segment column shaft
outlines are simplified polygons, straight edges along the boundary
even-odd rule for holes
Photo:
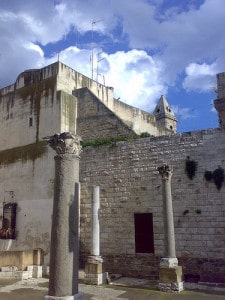
[[[49,292],[50,293],[42,298],[46,300],[66,299],[69,297],[83,299],[83,294],[78,293],[78,271],[79,241],[78,234],[79,236],[78,222],[79,212],[79,161],[81,149],[80,143],[81,139],[80,137],[69,132],[65,132],[43,138],[48,141],[51,148],[56,151],[57,155],[55,157],[55,172],[54,193],[51,237],[50,260]]]
[[[71,154],[62,154],[55,157],[55,180],[54,195],[53,214],[51,238],[50,269],[49,291],[49,295],[61,297],[76,294],[78,291],[78,199],[75,199],[75,181],[79,181],[79,160]]]
[[[169,178],[167,179],[162,179],[163,191],[163,196],[164,216],[164,225],[166,237],[166,256],[169,257],[174,258],[176,257],[175,244],[174,222],[173,215],[172,199],[171,186],[171,179]]]
[[[163,208],[164,221],[165,239],[165,257],[176,258],[175,243],[174,223],[173,214],[172,199],[171,184],[172,170],[168,165],[164,165],[160,167],[159,166],[158,170],[162,180],[162,186]]]
[[[100,254],[100,222],[99,217],[100,207],[99,190],[99,186],[95,186],[93,187],[92,200],[92,223],[91,248],[91,255],[99,256]]]

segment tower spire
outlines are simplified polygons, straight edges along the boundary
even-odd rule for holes
[[[170,130],[174,133],[176,133],[176,128],[177,120],[172,109],[168,103],[168,102],[164,95],[161,95],[160,99],[159,100],[153,113],[155,115],[156,121],[159,126]]]

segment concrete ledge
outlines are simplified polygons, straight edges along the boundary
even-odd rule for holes
[[[95,285],[99,285],[107,283],[106,282],[106,278],[108,277],[108,273],[106,271],[105,273],[95,274],[85,274],[84,278],[84,282],[86,283],[90,283]]]
[[[86,297],[84,293],[82,292],[78,292],[77,294],[70,296],[65,296],[61,297],[53,296],[45,295],[43,298],[43,300],[86,300]]]
[[[184,282],[185,289],[194,290],[215,291],[214,292],[218,291],[219,292],[225,292],[225,283],[216,283],[200,282],[196,283],[188,282]]]
[[[26,271],[18,271],[18,268],[16,267],[2,267],[0,273],[0,279],[19,279],[21,280],[33,278],[41,278],[42,276],[42,266],[41,266],[31,265],[33,266],[28,266]]]
[[[35,250],[19,251],[0,251],[0,268],[6,266],[11,266],[11,265],[15,266],[21,271],[25,271],[29,265],[42,265],[42,260],[43,254],[41,249],[33,249]]]
[[[8,271],[9,272],[0,272],[0,279],[18,279],[22,280],[32,278],[32,271],[16,271],[12,272]]]

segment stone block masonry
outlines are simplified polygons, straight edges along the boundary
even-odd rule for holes
[[[100,186],[101,202],[100,246],[107,270],[131,276],[148,277],[157,278],[158,271],[158,263],[151,263],[158,260],[163,255],[164,243],[162,194],[160,193],[161,181],[158,175],[157,166],[167,163],[173,167],[172,188],[176,250],[178,260],[182,262],[184,277],[198,276],[199,280],[212,280],[216,278],[221,282],[225,282],[225,262],[224,258],[225,248],[224,234],[225,222],[225,202],[223,198],[224,183],[220,191],[213,182],[206,181],[204,177],[205,170],[213,171],[220,166],[225,169],[224,159],[225,155],[225,132],[221,129],[206,130],[168,136],[153,137],[136,140],[132,142],[120,142],[115,146],[88,147],[83,149],[81,160],[81,174],[80,178],[81,184],[81,251],[84,256],[90,252],[90,220],[91,186],[96,185]],[[135,234],[134,213],[153,213],[154,253],[135,253]],[[185,171],[185,161],[188,157],[198,163],[196,174],[193,180],[189,179]],[[207,260],[207,278],[205,278],[206,262]],[[193,267],[189,268],[189,260]]]
[[[93,140],[99,138],[105,138],[109,137],[114,138],[120,136],[132,137],[136,133],[130,128],[114,113],[105,106],[91,91],[86,88],[75,90],[74,94],[77,98],[78,104],[78,111],[79,113],[77,119],[77,133],[81,136],[83,140]]]

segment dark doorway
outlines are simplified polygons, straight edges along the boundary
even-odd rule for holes
[[[136,253],[154,253],[154,244],[153,223],[153,217],[152,213],[135,213],[134,215],[135,229],[135,249]]]

